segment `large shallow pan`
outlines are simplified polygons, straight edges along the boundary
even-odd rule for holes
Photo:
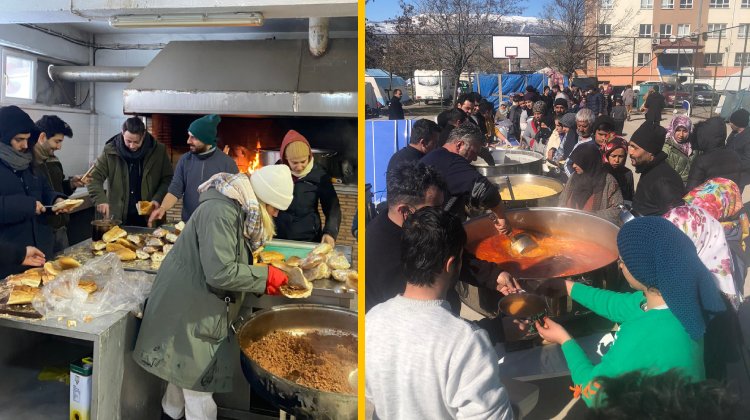
[[[537,175],[527,174],[517,174],[515,175],[504,175],[487,177],[489,181],[496,185],[502,191],[506,186],[506,178],[510,181],[512,188],[521,185],[534,185],[548,187],[555,191],[555,193],[546,197],[536,198],[524,199],[516,192],[516,200],[502,200],[506,209],[510,209],[530,207],[557,207],[564,185],[561,182],[554,178]]]
[[[543,169],[544,157],[541,153],[523,150],[498,148],[490,151],[495,161],[495,166],[488,165],[483,159],[479,158],[472,163],[481,174],[488,177],[504,174],[529,174],[542,175]]]

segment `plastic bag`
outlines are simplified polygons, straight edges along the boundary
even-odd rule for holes
[[[329,254],[327,259],[327,263],[332,270],[342,270],[350,268],[350,264],[345,255],[339,251],[335,250]]]
[[[43,287],[40,294],[33,302],[34,309],[47,318],[61,317],[80,320],[85,322],[103,315],[125,310],[141,315],[143,308],[143,303],[150,293],[154,277],[143,272],[125,272],[117,255],[109,253],[86,262],[81,268],[64,271],[54,280]],[[96,285],[96,291],[90,294],[79,287],[79,283],[93,281]]]

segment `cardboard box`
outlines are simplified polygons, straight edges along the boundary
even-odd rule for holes
[[[93,362],[91,357],[70,363],[70,420],[91,420],[91,402]]]

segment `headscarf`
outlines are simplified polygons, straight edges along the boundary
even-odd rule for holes
[[[703,209],[698,207],[686,205],[672,209],[663,216],[686,234],[695,244],[698,256],[706,267],[712,274],[719,289],[724,293],[733,298],[738,295],[733,278],[733,270],[731,253],[727,243],[723,228],[719,222]]]
[[[739,242],[743,251],[745,250],[745,240],[750,234],[750,222],[743,205],[741,193],[737,184],[727,178],[712,178],[687,193],[683,198],[686,204],[692,205],[704,209],[713,217],[720,222],[724,230],[727,241],[735,240]]]
[[[253,252],[265,244],[265,238],[260,209],[260,204],[254,192],[247,174],[243,173],[236,174],[222,173],[217,173],[210,178],[198,187],[198,192],[203,193],[209,189],[214,188],[223,195],[235,201],[240,204],[245,215],[245,219],[243,229],[243,236],[250,241]]]
[[[571,153],[570,158],[575,165],[579,166],[583,170],[583,174],[573,173],[570,180],[571,186],[571,194],[569,203],[565,203],[579,209],[583,209],[586,203],[592,195],[596,197],[604,189],[607,173],[604,169],[601,159],[601,154],[598,147],[595,143],[583,144],[578,147]]]
[[[707,320],[713,315],[726,310],[721,294],[714,281],[713,276],[699,258],[694,244],[687,236],[669,221],[661,217],[648,216],[637,218],[623,225],[617,236],[618,251],[627,269],[637,281],[646,286],[658,289],[669,309],[679,321],[693,340],[700,340],[705,333]]]
[[[669,140],[688,157],[692,151],[689,134],[692,132],[692,122],[688,116],[684,115],[676,115],[670,122],[667,131],[667,140]],[[687,129],[688,135],[682,142],[678,142],[674,137],[674,134],[678,127],[683,127]]]
[[[630,169],[626,167],[625,162],[620,167],[615,168],[610,165],[608,159],[613,152],[618,149],[625,149],[625,160],[627,160],[627,155],[628,149],[627,142],[623,139],[619,137],[615,137],[602,146],[602,152],[605,168],[616,180],[622,191],[625,191],[625,189],[628,184],[628,180],[625,175],[630,172]]]

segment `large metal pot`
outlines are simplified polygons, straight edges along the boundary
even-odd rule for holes
[[[256,393],[276,407],[299,418],[332,419],[357,419],[357,396],[327,392],[305,387],[275,375],[262,368],[242,351],[241,358],[242,371]],[[294,304],[277,306],[253,313],[240,329],[237,337],[242,350],[251,342],[255,341],[272,332],[280,330],[294,332],[305,332],[316,331],[324,333],[344,332],[357,335],[357,313],[341,308],[331,306],[314,304]]]
[[[506,209],[510,209],[530,207],[556,207],[559,201],[559,197],[564,187],[564,186],[559,180],[549,177],[527,174],[520,175],[507,175],[488,177],[488,180],[497,186],[501,191],[506,185],[506,177],[510,182],[512,188],[518,185],[535,185],[547,187],[552,189],[557,192],[552,195],[545,197],[533,199],[521,199],[518,196],[516,200],[502,200]]]
[[[523,150],[498,148],[490,151],[495,162],[495,166],[489,166],[483,159],[479,158],[472,163],[481,174],[488,177],[504,174],[529,174],[542,175],[543,170],[544,156],[536,152]]]
[[[260,151],[260,162],[261,166],[266,166],[276,164],[281,158],[280,149],[270,149],[262,148]],[[322,166],[327,167],[326,163],[328,160],[336,155],[336,151],[325,149],[319,149],[313,148],[312,151],[314,160]]]
[[[571,280],[602,288],[619,290],[623,282],[616,262],[617,248],[616,239],[619,228],[612,223],[587,212],[564,208],[552,208],[538,207],[534,208],[508,210],[506,214],[510,223],[513,227],[556,236],[568,237],[592,242],[612,251],[613,258],[605,264],[595,269],[570,276]],[[463,303],[486,317],[493,318],[498,315],[498,302],[502,296],[496,291],[484,288],[480,288],[464,283],[459,283],[456,288]],[[545,297],[551,317],[561,320],[586,314],[590,311],[567,297]],[[497,233],[488,215],[484,215],[467,221],[464,225],[467,235],[467,248],[472,248],[472,245]],[[541,284],[550,278],[519,278],[519,282],[526,291],[534,293]]]

